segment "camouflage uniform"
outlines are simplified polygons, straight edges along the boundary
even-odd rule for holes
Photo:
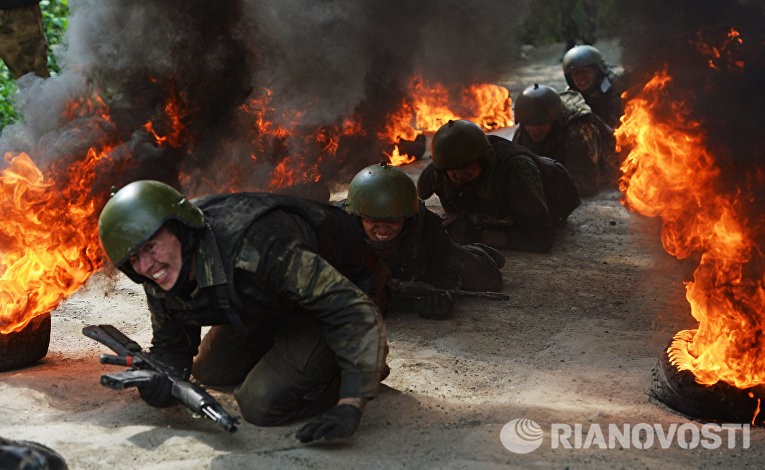
[[[521,122],[513,135],[513,141],[528,148],[536,153],[554,158],[565,166],[572,178],[580,196],[594,195],[604,184],[613,183],[616,173],[614,139],[610,128],[597,116],[593,114],[581,95],[577,92],[567,90],[560,94],[564,107],[562,123],[555,122],[550,135],[541,143],[535,143]]]
[[[622,78],[623,69],[620,67],[609,67],[608,71],[605,75],[596,68],[597,72],[601,79],[591,90],[579,90],[574,83],[570,76],[566,74],[566,78],[569,88],[567,89],[581,93],[587,105],[591,108],[592,112],[603,120],[612,129],[618,126],[620,122],[620,118],[623,114],[623,103],[621,96],[623,91]]]
[[[502,276],[496,265],[489,255],[478,245],[458,245],[449,239],[443,228],[441,218],[421,204],[419,214],[408,219],[402,233],[394,240],[385,244],[367,241],[381,255],[393,278],[403,281],[421,281],[442,289],[458,289],[488,291],[502,291]]]
[[[384,365],[385,333],[380,311],[387,303],[390,293],[390,274],[359,233],[354,219],[337,207],[281,196],[246,193],[210,197],[193,202],[204,212],[206,222],[196,254],[196,282],[185,292],[170,294],[149,281],[144,284],[152,317],[153,337],[151,351],[181,369],[190,369],[200,382],[211,385],[238,384],[234,394],[244,418],[257,425],[275,425],[317,413],[334,405],[339,397],[375,397]],[[214,325],[200,343],[201,326]]]
[[[419,213],[415,216],[408,218],[400,235],[390,242],[367,241],[383,259],[395,280],[407,283],[425,283],[438,289],[459,289],[475,291],[502,291],[502,275],[496,261],[485,251],[492,249],[476,243],[465,245],[459,245],[453,242],[444,231],[441,218],[420,203]],[[426,287],[414,295],[395,292],[389,308],[389,312],[416,312],[424,318],[442,318],[447,316],[455,301],[447,294],[435,292],[429,293]]]
[[[31,71],[41,77],[49,77],[49,72],[47,66],[48,46],[43,27],[39,0],[5,0],[0,2],[0,56],[7,66],[15,80]]]
[[[423,200],[436,193],[446,214],[445,227],[450,237],[458,243],[480,242],[501,249],[537,252],[546,252],[551,249],[553,240],[553,225],[564,220],[579,203],[576,191],[565,169],[555,161],[538,155],[499,136],[488,135],[492,150],[487,156],[480,157],[482,171],[480,176],[466,187],[459,187],[450,181],[445,171],[436,169],[432,163],[423,171],[417,182],[418,193]],[[488,216],[504,222],[501,224],[484,222],[477,215]]]

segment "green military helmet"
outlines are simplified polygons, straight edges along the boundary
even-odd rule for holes
[[[515,101],[514,112],[515,119],[517,123],[534,125],[557,121],[562,118],[563,110],[563,104],[560,96],[556,90],[550,86],[535,84],[525,88]]]
[[[471,121],[461,120],[450,120],[438,129],[433,138],[431,146],[431,156],[433,164],[438,170],[447,170],[460,168],[491,152],[492,146],[482,128]]]
[[[394,220],[411,217],[419,213],[419,201],[415,183],[404,171],[397,167],[383,163],[365,167],[355,175],[349,186],[347,202],[347,210],[353,214],[371,219]]]
[[[562,60],[562,66],[564,75],[568,77],[575,69],[590,66],[596,67],[601,73],[606,74],[608,70],[602,55],[598,49],[589,45],[577,45],[567,51]]]
[[[140,180],[128,184],[112,195],[100,214],[98,225],[102,247],[115,266],[120,267],[147,241],[169,220],[177,220],[192,228],[200,228],[204,226],[204,216],[200,209],[191,204],[184,195],[165,183],[151,180]]]

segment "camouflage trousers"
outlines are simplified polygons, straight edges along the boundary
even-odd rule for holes
[[[42,77],[49,77],[49,72],[47,67],[48,47],[42,23],[42,17],[39,4],[11,9],[0,9],[0,57],[8,67],[15,80],[31,71]]]
[[[203,339],[192,368],[192,374],[202,383],[208,385],[237,385],[233,393],[244,419],[251,423],[262,426],[271,426],[283,424],[317,414],[335,405],[339,397],[340,371],[334,354],[324,340],[321,325],[309,315],[299,314],[277,322],[249,327],[249,334],[245,337],[229,325],[213,326]]]

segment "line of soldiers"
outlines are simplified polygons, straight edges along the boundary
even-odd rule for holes
[[[246,421],[266,427],[311,418],[295,435],[302,442],[347,437],[357,431],[366,402],[376,396],[381,381],[389,374],[384,316],[390,311],[415,312],[426,318],[446,318],[454,303],[449,289],[501,292],[505,257],[499,250],[546,252],[552,248],[554,231],[580,203],[579,194],[589,193],[601,164],[595,157],[574,154],[573,149],[596,147],[592,134],[608,127],[581,104],[581,96],[533,85],[517,99],[516,110],[521,122],[513,141],[487,134],[476,124],[463,120],[448,121],[432,137],[431,162],[415,182],[401,169],[383,164],[366,167],[351,180],[347,200],[335,205],[273,194],[243,193],[209,196],[191,201],[175,189],[158,181],[138,180],[113,193],[99,217],[99,238],[111,263],[145,289],[152,322],[152,354],[180,370],[189,370],[201,384],[235,386],[234,396]],[[138,390],[145,402],[157,407],[172,406],[171,383],[161,374]],[[428,209],[422,201],[437,194],[445,213],[444,219]],[[202,338],[203,326],[212,326]]]

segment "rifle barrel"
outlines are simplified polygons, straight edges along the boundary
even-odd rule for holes
[[[474,291],[458,290],[448,289],[448,291],[454,295],[463,296],[477,297],[486,299],[497,300],[509,300],[511,296],[499,292],[485,291]]]

